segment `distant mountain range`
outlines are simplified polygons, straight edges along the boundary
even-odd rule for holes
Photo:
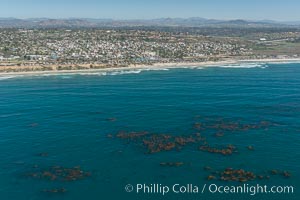
[[[168,18],[150,19],[124,20],[102,19],[78,18],[60,19],[38,18],[23,19],[11,18],[0,18],[0,28],[89,28],[112,27],[125,27],[148,26],[156,26],[179,27],[207,27],[211,26],[216,27],[262,27],[300,27],[300,22],[280,22],[269,20],[254,21],[248,20],[236,19],[238,20],[223,20],[209,19],[197,17],[191,18]]]

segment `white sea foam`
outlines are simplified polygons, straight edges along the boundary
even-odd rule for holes
[[[107,74],[107,72],[81,72],[79,73],[72,73],[75,75],[92,76],[106,76]]]
[[[7,76],[0,76],[0,80],[5,80],[19,77],[23,77],[20,75],[9,75]]]
[[[117,70],[100,72],[89,72],[73,73],[76,74],[86,76],[90,75],[91,76],[106,76],[110,75],[112,76],[117,75],[134,74],[138,74],[144,71],[166,71],[170,69],[164,68],[140,68],[142,69],[137,69]]]
[[[241,63],[239,64],[232,64],[224,65],[216,66],[218,65],[206,66],[196,66],[198,65],[190,66],[173,66],[161,68],[162,67],[156,67],[152,66],[147,68],[125,69],[109,69],[101,71],[76,71],[51,73],[31,74],[27,74],[29,75],[28,76],[41,77],[56,76],[63,79],[67,79],[72,78],[73,75],[92,76],[109,76],[129,74],[138,74],[145,71],[167,71],[171,69],[177,69],[181,68],[192,69],[198,69],[200,70],[205,69],[209,67],[232,68],[260,68],[264,69],[270,66],[264,63]],[[0,76],[0,81],[3,80],[15,78],[19,77],[23,77],[28,75],[3,75],[4,76]]]
[[[143,71],[167,71],[170,69],[168,68],[156,68],[152,67],[154,68],[150,68],[140,69]]]
[[[246,64],[240,63],[242,64],[227,65],[217,66],[215,67],[226,68],[261,68],[263,69],[268,67],[268,65],[267,64],[263,64],[253,63]]]
[[[181,67],[176,67],[178,68],[191,69],[203,69],[206,67],[194,66],[183,66]]]
[[[131,74],[138,74],[142,72],[142,70],[119,70],[121,71],[116,71],[108,72],[108,75],[116,75]]]
[[[296,60],[298,61],[284,61],[272,62],[272,64],[300,64],[300,60]]]

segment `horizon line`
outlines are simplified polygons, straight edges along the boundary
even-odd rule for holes
[[[211,18],[200,17],[194,16],[196,17],[168,17],[148,18],[110,18],[106,17],[100,18],[102,17],[96,18],[98,17],[56,17],[58,18],[50,17],[25,17],[27,18],[19,17],[0,17],[0,21],[2,19],[18,19],[22,20],[39,19],[50,19],[59,20],[78,19],[85,19],[104,20],[108,20],[123,21],[142,20],[148,20],[167,19],[191,19],[196,18],[208,20],[230,21],[241,20],[252,22],[266,21],[281,22],[300,22],[300,18],[299,20],[285,20],[267,19],[257,19],[237,18],[225,18],[227,19]]]

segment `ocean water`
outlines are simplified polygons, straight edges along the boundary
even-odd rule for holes
[[[300,64],[293,63],[283,64],[246,64],[205,68],[195,66],[175,69],[122,71],[93,73],[28,76],[0,76],[0,200],[39,200],[60,199],[71,200],[94,199],[261,199],[300,199],[300,173]],[[132,132],[147,131],[151,134],[190,135],[199,132],[205,137],[209,145],[216,147],[231,144],[237,148],[238,152],[231,155],[225,155],[200,151],[199,144],[189,144],[180,149],[149,154],[140,139],[132,140],[117,138],[116,134],[121,131]],[[229,185],[228,186],[244,184],[238,182],[215,180],[208,181],[207,176],[228,167],[250,171],[256,174],[269,174],[270,179],[248,181],[248,185],[287,186],[294,186],[294,194],[213,194],[206,190],[201,194],[203,184]],[[135,190],[136,184],[161,184],[167,186],[193,184],[200,187],[199,193],[167,194],[138,194],[134,191],[127,193],[124,188],[127,184],[132,184]],[[50,180],[42,176],[32,177],[33,172],[40,175],[53,166],[58,166],[62,169],[80,166],[80,170],[91,174],[75,181]],[[216,137],[217,129],[212,126],[221,123],[236,123],[246,125],[256,125],[266,121],[268,125],[247,130],[223,130],[221,137]],[[161,162],[182,162],[183,166],[161,166]],[[55,188],[65,188],[66,192],[44,192]],[[196,130],[195,123],[207,125],[202,130]],[[281,171],[287,171],[292,175],[288,178],[280,175]],[[279,170],[279,175],[271,175],[269,170]],[[209,166],[212,170],[205,170],[204,166]],[[247,149],[250,144],[255,150]]]

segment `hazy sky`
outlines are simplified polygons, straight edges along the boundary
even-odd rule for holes
[[[219,19],[269,19],[285,21],[300,21],[300,0],[0,0],[0,17],[33,18],[38,17],[61,18],[77,17],[84,18],[102,18],[125,19],[143,19],[167,17],[199,17]]]

